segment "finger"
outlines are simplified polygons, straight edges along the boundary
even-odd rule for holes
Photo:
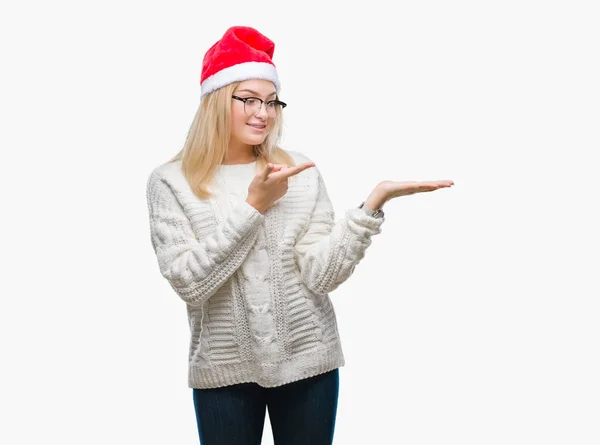
[[[289,166],[286,164],[274,164],[274,166],[272,172],[276,172],[286,168]]]
[[[405,183],[400,186],[400,188],[406,191],[413,191],[417,193],[437,190],[441,188],[450,187],[452,184],[452,182],[444,181],[422,181],[424,182],[412,183]]]
[[[315,162],[305,162],[307,163],[300,164],[296,166],[290,167],[273,175],[271,175],[277,179],[283,179],[288,178],[294,175],[296,175],[307,169],[315,166]]]
[[[432,190],[436,190],[438,189],[451,187],[453,184],[452,182],[440,181],[437,182],[432,184],[429,184],[429,188]]]
[[[269,163],[265,166],[265,167],[261,173],[261,177],[263,180],[267,180],[273,169],[273,164]]]
[[[454,185],[454,182],[450,180],[440,180],[436,181],[428,181],[421,183],[424,185],[429,185],[439,187],[448,187]]]
[[[437,190],[443,188],[450,187],[450,185],[449,184],[445,184],[435,183],[437,184],[427,183],[429,184],[420,185],[418,188],[417,192],[429,192]]]

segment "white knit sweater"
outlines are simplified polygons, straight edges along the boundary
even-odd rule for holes
[[[181,161],[160,165],[148,176],[147,191],[151,240],[161,273],[186,305],[190,329],[188,387],[193,388],[212,388],[253,381],[264,387],[275,387],[326,372],[345,365],[335,313],[329,294],[350,277],[355,267],[364,256],[372,236],[380,233],[384,218],[374,218],[357,208],[349,209],[337,223],[320,171],[314,167],[290,178],[287,194],[262,214],[245,202],[249,185],[256,172],[256,163],[220,166],[215,179],[216,197],[204,200],[194,195],[181,171]],[[288,152],[297,163],[310,161],[307,157],[297,152]]]

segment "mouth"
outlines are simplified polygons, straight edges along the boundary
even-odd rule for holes
[[[247,125],[254,129],[258,131],[264,131],[266,127],[266,124],[249,124],[249,123],[245,125]]]

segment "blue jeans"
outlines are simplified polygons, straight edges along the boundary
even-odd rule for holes
[[[260,445],[265,421],[265,414],[267,407],[275,445],[331,445],[333,441],[339,389],[339,368],[326,373],[278,387],[264,388],[255,383],[244,383],[224,387],[207,389],[193,389],[193,398],[196,415],[198,431],[201,445]]]

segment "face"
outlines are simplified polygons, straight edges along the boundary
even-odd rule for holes
[[[242,99],[255,98],[245,101],[237,100],[232,98],[231,111],[232,126],[231,129],[231,138],[233,143],[252,146],[261,144],[273,128],[276,117],[267,109],[272,107],[266,106],[268,102],[276,99],[276,90],[272,82],[264,80],[254,79],[241,82],[232,94]],[[255,99],[260,99],[265,102],[258,108],[261,103]]]

